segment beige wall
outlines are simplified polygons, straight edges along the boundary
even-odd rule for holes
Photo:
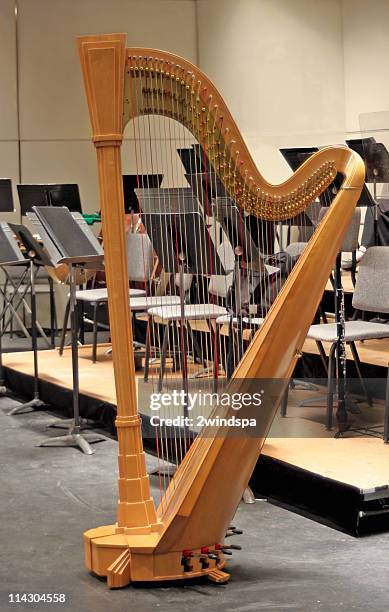
[[[191,0],[18,0],[19,77],[20,97],[21,151],[21,176],[23,182],[75,182],[79,184],[84,210],[93,212],[99,209],[95,155],[89,139],[90,135],[89,122],[75,41],[76,35],[93,33],[126,31],[129,45],[147,46],[169,49],[196,61],[195,2]]]
[[[345,130],[357,130],[359,112],[389,109],[389,94],[386,76],[389,47],[387,28],[389,21],[389,0],[276,0],[18,0],[19,77],[20,99],[21,177],[24,182],[79,182],[85,211],[93,211],[99,208],[94,151],[89,141],[89,124],[74,39],[77,34],[117,31],[128,31],[128,43],[169,49],[200,63],[222,92],[262,172],[272,181],[282,180],[290,173],[277,148],[343,141]],[[10,176],[17,182],[19,173],[18,156],[18,118],[16,100],[16,61],[14,0],[0,0],[0,176]],[[124,171],[130,171],[131,141],[124,148]]]
[[[341,8],[339,0],[198,0],[199,53],[200,65],[220,88],[250,148],[259,167],[271,181],[283,180],[290,172],[278,151],[278,147],[315,145],[338,141],[344,130],[344,103]]]
[[[381,111],[389,111],[389,70],[388,66],[389,50],[389,0],[342,0],[343,18],[344,57],[345,75],[345,102],[346,124],[348,130],[359,130],[359,114]],[[389,129],[389,125],[385,126]]]
[[[16,49],[14,4],[13,0],[1,0],[0,5],[0,80],[1,84],[0,91],[0,177],[12,178],[15,185],[19,175],[18,148],[17,90],[16,79]],[[17,215],[3,214],[1,219],[7,221],[15,219]]]

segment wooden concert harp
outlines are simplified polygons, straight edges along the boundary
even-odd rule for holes
[[[259,455],[265,438],[288,380],[292,373],[360,194],[364,179],[364,164],[357,154],[343,146],[326,147],[311,157],[284,183],[277,185],[267,183],[257,169],[230,113],[214,85],[200,70],[189,62],[170,53],[150,49],[126,48],[125,34],[80,36],[78,44],[98,165],[110,321],[117,402],[119,493],[117,524],[90,529],[84,534],[86,566],[97,575],[107,577],[108,587],[123,587],[131,582],[177,580],[208,575],[211,580],[222,582],[229,578],[225,571],[224,538]],[[124,228],[121,148],[124,126],[136,116],[164,116],[184,126],[202,147],[224,187],[241,209],[264,220],[284,220],[297,216],[330,185],[338,172],[345,178],[327,214],[313,235],[236,369],[232,379],[238,387],[246,380],[277,379],[285,381],[273,403],[262,406],[258,413],[263,435],[249,438],[199,434],[176,471],[157,510],[151,495],[142,442],[141,425],[137,407]]]

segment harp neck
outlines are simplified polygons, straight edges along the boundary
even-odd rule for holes
[[[147,48],[127,48],[126,53],[126,64],[124,110],[124,126],[130,120],[143,115],[161,115],[178,121],[190,131],[200,144],[208,159],[227,191],[244,210],[266,220],[283,220],[299,215],[333,181],[338,171],[345,173],[349,152],[347,148],[340,156],[338,148],[328,147],[306,162],[290,179],[279,185],[272,185],[265,180],[258,170],[227,106],[211,80],[193,64],[176,55]]]

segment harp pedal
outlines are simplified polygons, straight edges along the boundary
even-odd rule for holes
[[[128,585],[131,581],[130,574],[131,556],[130,549],[126,549],[108,568],[107,573],[107,583],[108,587],[112,589],[117,588],[122,588]]]
[[[207,574],[207,578],[212,582],[220,584],[226,583],[228,582],[230,578],[230,574],[227,573],[217,568]]]

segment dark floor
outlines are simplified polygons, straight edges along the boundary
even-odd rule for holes
[[[117,591],[109,591],[104,582],[88,574],[83,565],[82,533],[85,529],[114,522],[116,501],[116,441],[110,440],[96,445],[95,455],[87,456],[72,448],[40,448],[36,445],[48,435],[45,427],[56,418],[45,412],[9,417],[6,413],[13,401],[2,397],[0,401],[0,424],[3,440],[0,448],[1,480],[1,544],[0,548],[1,570],[0,611],[23,607],[8,603],[10,593],[66,593],[66,605],[39,604],[24,606],[35,609],[65,608],[77,612],[101,612],[159,610],[166,612],[219,609],[224,611],[319,610],[369,610],[386,611],[389,607],[387,579],[389,566],[389,533],[356,539],[262,501],[250,506],[241,505],[233,522],[245,532],[234,539],[243,546],[243,551],[235,553],[228,565],[232,576],[229,585],[218,586],[205,582],[193,584],[155,588],[130,587]]]

